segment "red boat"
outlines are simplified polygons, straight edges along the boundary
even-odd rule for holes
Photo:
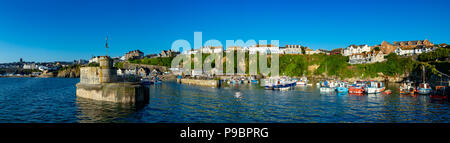
[[[350,94],[363,94],[365,90],[364,89],[363,87],[353,86],[351,86],[348,91]]]
[[[449,96],[445,93],[448,92],[449,88],[445,86],[436,86],[435,88],[436,90],[431,93],[430,98],[433,99],[447,99],[448,97]]]
[[[382,93],[386,95],[391,95],[392,94],[391,90],[387,90]]]
[[[430,95],[430,98],[435,99],[447,99],[447,96],[437,95]]]

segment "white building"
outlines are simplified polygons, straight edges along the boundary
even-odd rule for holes
[[[302,47],[304,46],[298,45],[286,45],[286,47],[282,48],[284,54],[302,54]]]
[[[89,63],[99,63],[99,56],[96,56],[92,57],[89,61]]]
[[[124,74],[122,69],[118,69],[117,71],[117,75],[121,76],[122,75]]]
[[[208,54],[217,53],[222,53],[223,51],[223,47],[221,46],[206,46],[201,48],[202,53],[210,53]]]
[[[402,56],[406,56],[417,55],[423,53],[430,52],[437,49],[436,47],[416,46],[418,47],[410,48],[405,48],[407,47],[399,48],[398,46],[394,52],[398,55]]]
[[[305,54],[309,55],[322,53],[323,52],[318,49],[314,50],[313,50],[308,47],[305,49]]]
[[[134,69],[127,69],[123,71],[121,72],[123,72],[122,75],[137,75],[138,69],[136,66]]]
[[[360,54],[364,52],[370,52],[371,50],[371,49],[368,45],[364,44],[366,45],[358,45],[360,46],[355,45],[351,45],[345,48],[343,52],[343,56],[350,56],[354,54]]]
[[[37,65],[36,67],[35,63],[31,63],[29,64],[25,64],[23,65],[23,69],[37,69]]]
[[[279,46],[268,44],[270,45],[255,45],[251,46],[248,48],[249,52],[249,54],[255,54],[259,52],[259,53],[263,53],[270,54],[272,53],[277,54],[283,54],[283,52],[284,51],[280,50]]]
[[[363,53],[356,53],[349,56],[349,63],[352,64],[361,64],[372,63],[381,62],[385,61],[383,52],[379,51],[371,51],[373,52]]]
[[[225,52],[228,53],[234,51],[243,52],[247,52],[248,51],[248,47],[233,46],[229,46],[229,48],[228,46]]]
[[[414,48],[399,48],[399,47],[394,51],[397,55],[404,56],[413,55],[415,52]]]

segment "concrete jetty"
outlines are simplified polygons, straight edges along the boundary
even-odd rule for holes
[[[76,93],[77,97],[85,98],[90,99],[101,101],[106,101],[118,103],[126,103],[133,104],[148,103],[149,99],[149,89],[138,82],[127,82],[122,80],[124,79],[119,79],[117,75],[116,70],[113,66],[111,58],[107,56],[100,56],[99,61],[100,67],[80,67],[80,83],[76,84]]]

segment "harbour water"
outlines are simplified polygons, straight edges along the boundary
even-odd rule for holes
[[[443,122],[448,123],[450,119],[450,105],[447,101],[432,100],[427,96],[404,96],[398,94],[398,84],[388,84],[388,88],[393,91],[393,95],[375,95],[353,96],[346,94],[320,94],[318,89],[314,87],[298,87],[294,90],[280,91],[265,90],[256,84],[233,86],[227,86],[219,88],[210,88],[178,84],[174,82],[164,82],[160,85],[150,85],[150,103],[144,106],[134,107],[122,104],[95,101],[87,99],[77,98],[75,94],[76,89],[75,85],[80,79],[62,78],[0,78],[0,123],[40,123],[107,122],[158,123],[162,122],[193,123],[254,123],[300,123],[323,122],[328,123],[351,122],[363,123],[368,122],[394,123],[425,122]]]

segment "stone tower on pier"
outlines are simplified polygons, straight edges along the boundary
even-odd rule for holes
[[[119,103],[128,103],[133,104],[140,103],[144,103],[144,104],[149,102],[149,88],[143,85],[139,82],[129,82],[118,80],[117,71],[113,66],[113,61],[110,57],[105,55],[99,57],[99,66],[89,66],[80,68],[80,83],[76,84],[77,89],[75,94],[79,97],[102,101],[107,101]]]

